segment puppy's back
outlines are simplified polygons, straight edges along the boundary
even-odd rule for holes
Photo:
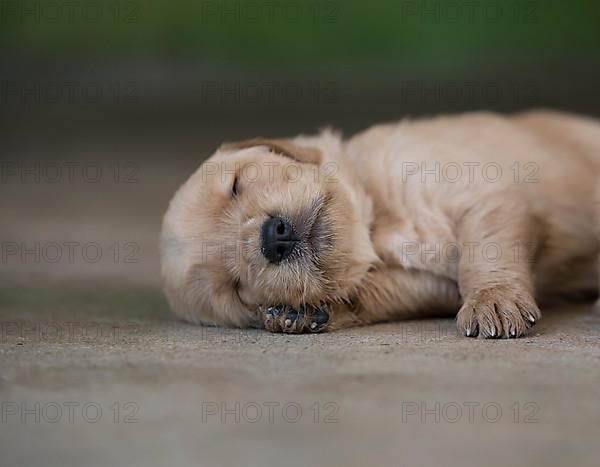
[[[544,140],[565,148],[570,155],[584,159],[587,163],[600,173],[600,124],[597,120],[590,118],[567,113],[547,110],[540,110],[517,114],[513,119]]]

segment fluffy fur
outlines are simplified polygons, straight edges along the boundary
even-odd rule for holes
[[[166,294],[174,312],[189,321],[239,326],[260,326],[275,332],[314,332],[390,320],[457,312],[458,327],[468,336],[517,337],[526,333],[541,317],[536,301],[560,297],[579,297],[597,294],[600,268],[600,124],[594,120],[552,112],[533,112],[510,117],[477,113],[374,126],[346,141],[329,129],[314,137],[301,136],[288,140],[255,140],[223,146],[177,191],[165,216],[161,242],[162,271]],[[291,222],[302,241],[292,256],[279,264],[269,263],[261,252],[260,225],[271,216],[283,216]],[[317,311],[325,309],[326,323],[315,323]],[[284,305],[286,313],[272,312],[275,305]]]

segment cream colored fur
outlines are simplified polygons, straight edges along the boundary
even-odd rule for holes
[[[562,113],[540,111],[505,117],[483,112],[377,125],[345,141],[337,134],[328,130],[316,136],[219,149],[177,192],[165,217],[161,249],[166,293],[174,312],[185,319],[238,326],[261,326],[286,333],[286,326],[264,316],[264,308],[276,304],[298,307],[327,303],[330,317],[326,330],[390,320],[456,312],[459,327],[467,336],[516,337],[525,334],[541,317],[537,303],[559,297],[577,297],[597,294],[600,274],[600,122]],[[260,253],[260,224],[272,215],[284,215],[306,230],[306,254],[296,261],[270,265]],[[257,181],[242,175],[240,194],[232,196],[232,183],[250,163],[278,168],[269,180],[264,171]],[[279,168],[296,163],[301,177],[292,181]],[[311,332],[304,324],[293,326],[293,332]],[[240,251],[235,257],[226,252],[237,245]]]

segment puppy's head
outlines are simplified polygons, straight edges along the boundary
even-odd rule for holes
[[[336,144],[325,144],[323,150],[307,145],[305,140],[267,140],[259,139],[224,145],[194,173],[175,195],[164,218],[161,242],[162,273],[167,296],[174,313],[191,321],[239,326],[260,325],[257,307],[278,304],[294,306],[317,304],[323,300],[339,301],[349,299],[374,258],[362,201],[348,176],[335,161],[327,158],[326,150],[341,151],[340,138],[329,133],[328,138]]]

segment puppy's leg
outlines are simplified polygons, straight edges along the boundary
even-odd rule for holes
[[[460,243],[465,246],[460,260],[458,281],[461,295],[464,302],[457,316],[458,325],[464,332],[466,336],[475,337],[479,335],[486,338],[512,338],[522,336],[542,317],[534,299],[531,265],[525,252],[535,238],[532,219],[525,205],[517,198],[511,200],[510,196],[496,197],[496,202],[482,202],[480,206],[471,210],[463,219],[457,230]]]
[[[372,271],[366,276],[360,289],[357,293],[354,306],[350,311],[334,317],[331,327],[334,328],[355,325],[361,325],[396,320],[437,316],[444,314],[454,314],[460,303],[460,294],[456,283],[451,280],[425,271],[413,270],[408,270],[401,267],[386,267]]]
[[[438,315],[443,312],[454,313],[459,306],[460,299],[456,282],[426,272],[396,268],[383,267],[367,273],[360,288],[350,302],[341,303],[326,299],[318,308],[304,307],[297,309],[284,306],[264,307],[261,312],[265,328],[271,332],[302,333],[320,332],[393,320],[423,317],[428,313]]]

